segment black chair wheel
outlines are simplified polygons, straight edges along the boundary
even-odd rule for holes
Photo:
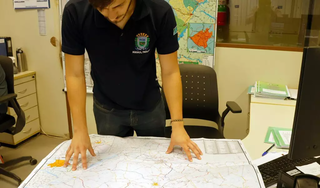
[[[30,164],[33,165],[37,164],[37,160],[33,158],[30,160]]]

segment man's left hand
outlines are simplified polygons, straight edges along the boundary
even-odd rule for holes
[[[182,148],[185,152],[190,162],[192,162],[192,156],[190,150],[194,153],[199,160],[201,160],[201,159],[200,155],[204,154],[202,152],[195,142],[192,141],[184,128],[183,122],[175,122],[173,126],[172,124],[172,130],[170,146],[168,147],[167,154],[171,153],[173,150],[174,146],[178,145],[182,147]]]

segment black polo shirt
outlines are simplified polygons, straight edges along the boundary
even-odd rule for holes
[[[88,0],[70,0],[65,7],[62,22],[62,52],[73,55],[83,55],[86,48],[91,62],[91,75],[94,82],[94,86],[93,90],[95,99],[100,103],[110,108],[121,109],[150,110],[154,108],[161,98],[158,82],[156,78],[155,49],[160,54],[171,54],[179,49],[176,28],[176,24],[173,12],[171,6],[163,0],[137,0],[135,9],[133,14],[123,29],[118,28],[117,26],[110,22],[97,10],[92,7]]]

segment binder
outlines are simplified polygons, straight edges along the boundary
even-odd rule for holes
[[[256,97],[276,98],[280,99],[284,99],[290,97],[290,93],[288,88],[286,85],[280,84],[275,84],[261,81],[257,81],[255,84],[255,93],[254,93]]]

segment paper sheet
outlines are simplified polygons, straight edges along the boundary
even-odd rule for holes
[[[291,137],[292,131],[279,131],[279,133],[281,136],[285,144],[288,145],[290,144]]]
[[[17,9],[29,9],[46,8],[50,8],[50,0],[15,0],[13,1],[14,5],[14,8]]]
[[[296,168],[303,172],[304,174],[308,174],[316,176],[320,175],[320,165],[316,162],[306,165],[302,166],[297,166]]]
[[[46,34],[46,23],[45,12],[42,8],[41,10],[38,10],[38,21],[39,33],[41,36],[45,36]]]
[[[214,57],[211,55],[207,56],[204,56],[203,59],[203,65],[206,65],[213,68],[214,66]]]
[[[273,142],[275,142],[273,134],[271,133],[269,137],[269,142],[275,143]]]
[[[297,99],[298,91],[297,89],[289,89],[290,93],[290,97],[291,99],[295,99],[296,100]]]
[[[287,154],[287,152],[270,152],[268,153],[264,156],[255,160],[254,159],[252,163],[258,166],[262,164],[266,163],[282,156]]]

